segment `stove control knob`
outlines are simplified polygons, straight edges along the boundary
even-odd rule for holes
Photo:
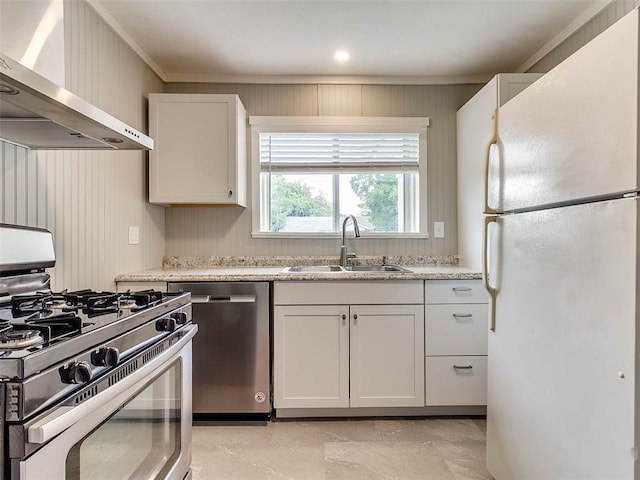
[[[184,312],[174,312],[170,314],[170,317],[174,319],[178,325],[183,325],[187,323],[187,314]]]
[[[175,331],[177,326],[175,319],[170,317],[164,317],[156,321],[156,330],[160,331],[171,332]]]
[[[112,367],[117,365],[119,361],[119,350],[114,347],[103,347],[96,351],[92,353],[91,361],[95,366],[99,366]]]
[[[64,383],[73,384],[80,384],[85,383],[91,380],[92,376],[92,372],[91,367],[87,362],[81,361],[83,362],[74,362],[68,365],[64,368],[63,381]]]

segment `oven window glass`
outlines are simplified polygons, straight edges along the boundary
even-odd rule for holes
[[[181,364],[177,362],[124,405],[113,415],[75,445],[69,452],[66,462],[66,478],[71,480],[132,479],[145,479],[164,478],[180,454],[181,412]]]

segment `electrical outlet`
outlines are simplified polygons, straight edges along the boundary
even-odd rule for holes
[[[444,222],[434,222],[434,238],[443,238],[445,237]]]
[[[135,245],[139,244],[139,227],[137,226],[129,226],[128,233],[128,243],[131,245]]]

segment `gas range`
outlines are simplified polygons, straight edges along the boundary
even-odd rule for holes
[[[66,462],[58,460],[60,445],[67,445],[67,436],[82,444],[84,438],[75,431],[95,432],[110,419],[133,414],[141,425],[156,425],[158,414],[183,440],[166,444],[154,432],[149,441],[177,450],[162,460],[149,453],[150,462],[175,462],[163,468],[179,469],[181,478],[189,472],[190,449],[184,450],[190,443],[191,391],[190,379],[191,339],[198,329],[192,322],[190,293],[170,293],[153,290],[118,292],[95,291],[91,289],[52,291],[46,267],[54,265],[52,236],[48,231],[0,224],[0,374],[0,479],[40,478],[54,458],[59,464],[60,474],[50,478],[79,478],[76,470],[84,468],[84,462],[74,463],[78,453],[70,448]],[[135,400],[138,396],[159,395],[161,399],[140,410],[147,400]],[[113,411],[100,417],[97,412],[108,404]],[[176,410],[178,406],[180,425],[175,428]],[[166,471],[158,464],[149,471]],[[171,369],[181,373],[168,375],[169,364]],[[105,463],[107,473],[115,465]],[[157,411],[157,405],[165,405],[150,417],[149,412]],[[149,392],[144,385],[154,385]]]
[[[14,295],[6,298],[0,305],[0,379],[25,379],[41,370],[94,346],[103,352],[93,359],[94,366],[105,366],[118,360],[123,352],[115,359],[113,350],[107,351],[108,345],[100,345],[157,317],[154,327],[158,333],[171,332],[190,319],[190,309],[180,309],[190,302],[189,294],[166,293],[155,290],[119,293],[109,292],[98,292],[91,290],[52,292],[46,289],[40,289],[32,293]],[[44,280],[45,286],[48,279],[35,274]]]
[[[7,411],[6,420],[22,420],[48,405],[80,388],[84,384],[114,367],[147,345],[158,341],[191,320],[190,294],[186,293],[177,294],[155,291],[116,293],[87,290],[55,293],[40,290],[29,294],[14,295],[0,310],[0,381],[7,381],[7,391],[21,401],[14,403],[14,409]]]

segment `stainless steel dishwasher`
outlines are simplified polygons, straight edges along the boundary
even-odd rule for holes
[[[193,323],[197,324],[199,330],[193,341],[193,408],[194,420],[207,420],[222,417],[241,418],[268,417],[271,411],[270,378],[270,284],[266,282],[195,282],[191,283],[168,283],[169,292],[182,291],[191,291]]]

